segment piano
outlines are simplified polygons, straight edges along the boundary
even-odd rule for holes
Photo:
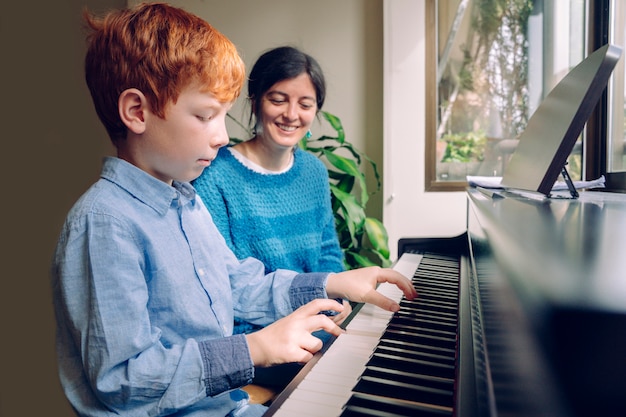
[[[401,310],[394,314],[370,305],[358,305],[344,324],[346,332],[326,345],[273,401],[264,416],[282,417],[419,416],[520,416],[578,417],[582,416],[626,416],[626,194],[583,190],[578,199],[553,197],[541,200],[505,193],[489,196],[471,187],[467,193],[467,231],[451,238],[408,238],[398,241],[398,260],[393,267],[413,279],[420,296],[409,303],[395,287],[382,283],[377,290],[401,302]]]

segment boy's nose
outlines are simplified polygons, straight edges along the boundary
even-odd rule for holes
[[[224,124],[223,128],[213,136],[211,143],[213,147],[222,147],[228,144],[230,139],[229,138],[227,130],[225,124]]]

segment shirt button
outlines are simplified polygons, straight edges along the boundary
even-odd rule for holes
[[[201,268],[200,267],[197,271],[199,276],[204,276],[204,270]]]

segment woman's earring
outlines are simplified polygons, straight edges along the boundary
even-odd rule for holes
[[[312,136],[312,134],[310,130],[308,130],[305,136],[306,139],[310,139]]]

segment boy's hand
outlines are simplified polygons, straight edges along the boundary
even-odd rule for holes
[[[370,303],[389,311],[398,311],[400,307],[398,303],[376,291],[376,287],[378,283],[386,282],[394,284],[400,288],[407,299],[412,300],[417,296],[417,292],[409,279],[395,270],[386,268],[374,267],[367,267],[343,272],[335,274],[329,276],[326,288],[327,293],[330,298],[345,298],[351,301]]]
[[[343,311],[333,316],[330,316],[334,323],[340,326],[343,322],[350,314],[352,312],[352,308],[351,304],[347,301],[343,299]]]
[[[304,363],[310,360],[316,352],[322,348],[323,344],[320,339],[311,334],[319,329],[337,336],[343,332],[327,315],[317,313],[327,310],[341,312],[344,307],[333,299],[316,299],[299,308],[291,314],[253,333],[246,335],[247,340],[252,360],[255,366],[270,366],[284,363],[295,362]]]

